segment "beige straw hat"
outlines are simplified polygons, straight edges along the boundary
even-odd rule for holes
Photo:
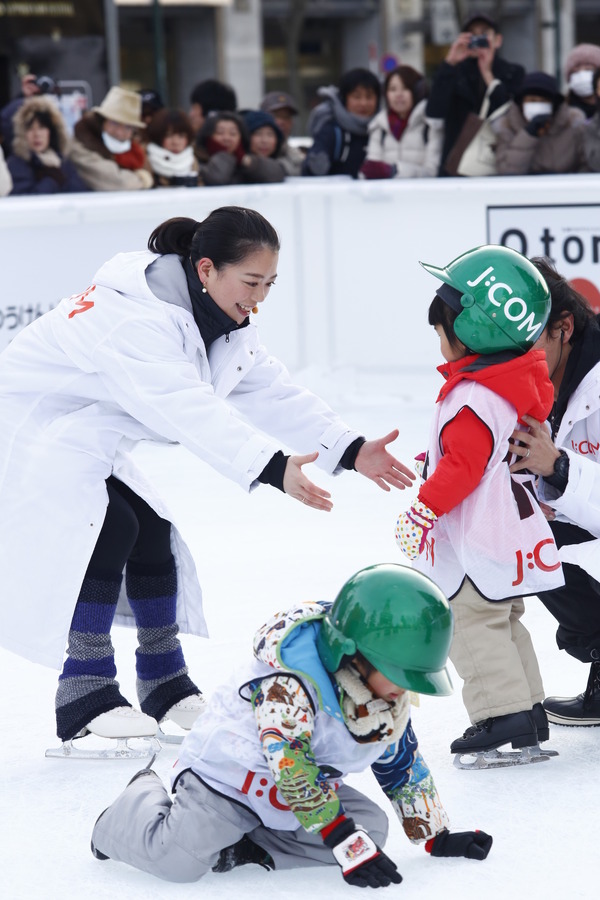
[[[146,128],[145,123],[141,120],[142,104],[141,94],[124,89],[118,86],[112,86],[100,105],[93,107],[92,111],[98,113],[107,119],[126,125],[138,128]]]

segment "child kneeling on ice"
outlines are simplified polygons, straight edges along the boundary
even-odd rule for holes
[[[211,870],[221,872],[251,861],[276,870],[338,863],[347,884],[378,887],[402,881],[395,864],[382,850],[388,831],[388,818],[380,806],[343,782],[345,775],[371,767],[411,841],[423,844],[432,855],[485,859],[493,841],[484,831],[451,833],[429,770],[421,756],[410,720],[410,691],[446,696],[452,689],[445,666],[452,634],[452,615],[446,598],[430,579],[401,565],[376,565],[359,571],[343,586],[334,604],[307,603],[272,618],[254,637],[254,659],[243,676],[218,689],[184,741],[173,781],[174,800],[152,769],[141,770],[95,824],[91,847],[96,858],[122,861],[171,882],[195,881]]]

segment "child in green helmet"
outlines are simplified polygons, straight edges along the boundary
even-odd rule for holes
[[[173,775],[173,801],[159,778],[151,769],[141,770],[97,821],[91,839],[95,858],[119,860],[169,881],[194,882],[210,871],[223,872],[252,861],[276,872],[297,867],[339,865],[348,885],[382,887],[402,880],[394,862],[382,851],[388,832],[387,815],[379,805],[344,783],[345,775],[370,767],[413,843],[422,843],[431,855],[485,859],[493,841],[485,832],[451,832],[430,772],[420,754],[410,720],[410,690],[442,695],[452,692],[445,666],[452,633],[452,615],[446,598],[430,579],[401,565],[378,565],[359,571],[344,585],[333,605],[312,602],[273,617],[254,636],[254,657],[239,675],[217,690],[183,742]]]
[[[458,765],[484,767],[534,761],[540,758],[539,742],[549,739],[548,721],[542,705],[544,689],[530,634],[520,621],[524,611],[523,596],[564,584],[554,538],[533,493],[532,475],[510,475],[509,440],[516,426],[528,414],[543,422],[553,405],[553,390],[543,352],[531,349],[544,328],[550,309],[550,295],[544,279],[529,260],[509,248],[488,245],[466,252],[443,269],[423,266],[442,281],[429,308],[429,321],[439,336],[444,365],[438,367],[445,381],[438,396],[421,485],[416,502],[398,518],[395,532],[399,549],[442,588],[451,601],[456,624],[450,657],[464,683],[463,699],[472,724],[451,746]],[[521,753],[500,753],[496,749],[510,742]],[[474,763],[460,759],[474,755]]]

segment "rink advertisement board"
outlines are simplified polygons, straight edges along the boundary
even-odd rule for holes
[[[219,206],[238,205],[257,209],[273,224],[281,238],[277,287],[253,322],[259,326],[261,341],[293,371],[310,368],[392,373],[403,367],[432,369],[439,362],[439,343],[426,315],[436,282],[418,261],[442,267],[467,250],[486,243],[502,243],[529,256],[551,256],[558,270],[600,310],[600,182],[596,174],[484,178],[408,178],[362,181],[341,176],[290,179],[280,184],[165,189],[131,192],[98,192],[2,198],[0,220],[0,351],[21,331],[64,298],[86,291],[99,267],[117,253],[143,250],[154,227],[172,216],[187,216],[199,221]],[[402,384],[390,375],[390,384]]]
[[[550,258],[556,267],[587,300],[596,312],[600,314],[600,204],[556,204],[487,206],[487,236],[490,243],[507,246],[529,257],[542,256]]]

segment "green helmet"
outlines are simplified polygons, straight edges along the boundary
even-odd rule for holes
[[[423,574],[399,564],[379,564],[360,570],[344,584],[331,608],[322,621],[317,644],[319,655],[327,671],[334,672],[339,668],[343,657],[355,655],[357,651],[390,681],[403,688],[424,694],[449,695],[453,690],[446,666],[453,630],[453,618],[448,601],[436,584]]]
[[[489,354],[504,350],[516,350],[523,353],[530,349],[541,333],[547,321],[551,306],[551,296],[544,278],[528,259],[516,251],[500,245],[484,245],[473,249],[456,258],[443,269],[420,262],[420,265],[445,283],[436,291],[443,301],[460,314],[454,322],[455,334],[464,345],[476,353]]]

